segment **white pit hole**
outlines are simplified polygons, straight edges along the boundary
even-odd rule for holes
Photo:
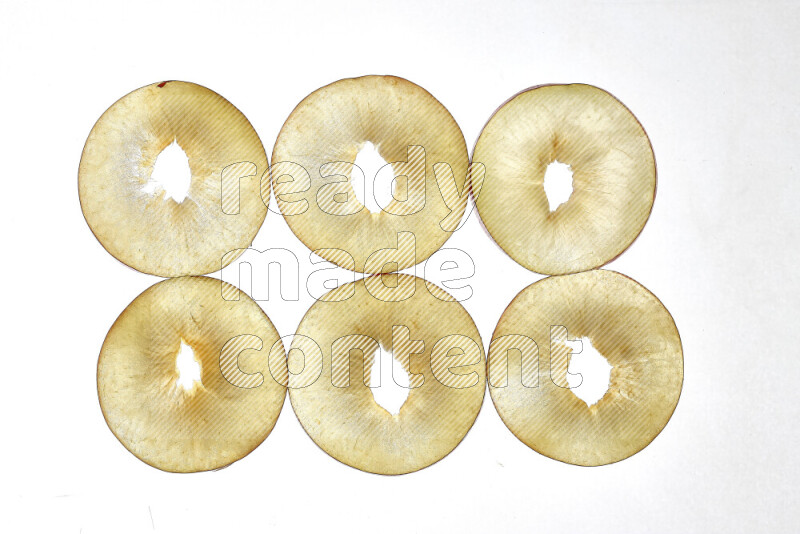
[[[144,191],[149,194],[154,195],[163,190],[166,198],[170,198],[177,203],[182,203],[188,195],[191,183],[191,172],[187,155],[175,140],[158,155],[149,181],[144,187]]]
[[[177,385],[181,388],[188,391],[192,390],[196,384],[202,384],[201,379],[201,368],[200,363],[196,358],[192,349],[183,339],[181,343],[176,360],[176,369],[178,373]]]
[[[351,178],[351,184],[355,192],[356,197],[360,203],[366,207],[369,212],[378,213],[391,202],[393,198],[392,194],[395,175],[392,168],[380,154],[372,142],[367,141],[360,149],[353,163],[363,171],[363,176],[354,169]]]
[[[370,370],[369,386],[376,403],[392,415],[397,415],[409,395],[409,375],[400,363],[393,356],[391,352],[379,349],[375,356],[373,364]],[[377,369],[379,376],[374,376]]]
[[[593,347],[589,338],[583,337],[582,342],[582,349],[580,353],[571,355],[568,369],[567,380],[571,392],[583,401],[590,407],[598,402],[605,394],[609,388],[612,367],[604,356]]]
[[[543,183],[549,206],[551,212],[555,211],[558,207],[569,199],[573,191],[573,173],[570,166],[555,160],[547,166]]]

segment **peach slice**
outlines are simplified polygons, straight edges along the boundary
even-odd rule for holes
[[[385,273],[342,286],[314,304],[302,319],[288,355],[289,369],[296,373],[289,376],[289,394],[292,406],[305,431],[324,451],[339,461],[361,470],[381,474],[404,474],[424,468],[446,456],[461,442],[478,415],[485,391],[485,361],[480,335],[468,312],[446,292],[417,277]],[[409,376],[410,392],[395,416],[377,403],[370,389],[374,385],[376,353],[381,349],[390,351]]]
[[[481,220],[495,241],[511,258],[532,271],[550,275],[580,272],[604,265],[625,251],[642,230],[651,212],[656,188],[656,169],[654,156],[647,134],[632,113],[609,93],[588,84],[541,86],[521,92],[498,109],[485,126],[475,146],[472,162],[485,164],[485,180],[476,204]],[[543,184],[548,165],[555,162],[568,165],[572,170],[573,190],[567,201],[552,210]]]
[[[316,90],[297,105],[282,127],[273,150],[273,185],[279,208],[291,229],[305,245],[325,259],[345,268],[360,272],[375,273],[404,269],[423,261],[441,247],[454,231],[466,208],[468,153],[461,129],[445,107],[424,89],[407,80],[391,76],[366,76],[341,80]],[[360,149],[368,142],[372,143],[380,156],[392,166],[395,176],[391,201],[377,213],[371,213],[358,199],[352,185],[353,166]],[[397,260],[390,270],[371,255],[387,249],[398,249]]]
[[[279,335],[260,307],[245,294],[224,283],[224,292],[237,300],[224,300],[221,295],[221,281],[205,277],[183,277],[163,281],[148,288],[126,308],[112,326],[103,344],[97,366],[97,385],[101,409],[111,431],[130,452],[149,465],[169,472],[197,472],[225,467],[250,453],[269,435],[280,413],[285,396],[284,370],[276,365],[278,377],[274,379],[269,366],[270,352],[277,362],[285,357]],[[194,380],[187,381],[179,364],[186,358],[194,360],[200,371]]]
[[[523,289],[511,302],[499,320],[489,349],[488,374],[491,397],[504,423],[522,442],[543,455],[571,464],[593,466],[620,461],[645,448],[664,428],[677,405],[683,383],[683,356],[679,333],[669,312],[653,294],[632,279],[612,271],[595,270],[582,273],[545,278]],[[612,367],[609,389],[597,403],[590,406],[570,390],[567,376],[570,354],[581,350],[568,342],[586,337]]]
[[[261,195],[261,176],[268,171],[266,153],[256,132],[242,113],[224,98],[209,89],[192,83],[171,81],[142,87],[118,100],[98,120],[88,137],[80,162],[78,183],[81,206],[86,220],[97,239],[115,258],[141,272],[166,277],[204,274],[216,271],[233,261],[239,255],[226,253],[248,247],[264,221],[267,209]],[[184,198],[174,198],[151,180],[158,154],[175,142],[187,155],[192,178]]]

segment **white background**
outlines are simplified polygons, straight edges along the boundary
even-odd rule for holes
[[[56,2],[39,4],[5,0],[0,7],[1,139],[5,192],[2,219],[4,254],[2,425],[2,519],[5,531],[102,532],[255,531],[464,531],[621,532],[792,531],[798,518],[798,360],[794,336],[798,314],[798,98],[798,3],[773,2],[499,2],[288,2],[278,5],[262,2]],[[109,432],[98,407],[95,378],[97,356],[108,328],[127,304],[158,279],[128,269],[105,252],[84,222],[77,197],[77,167],[85,139],[97,118],[115,99],[145,84],[170,79],[194,81],[221,93],[248,116],[270,154],[281,125],[295,105],[312,90],[338,79],[372,73],[401,75],[421,85],[443,102],[460,124],[470,149],[494,108],[521,89],[541,83],[582,82],[605,88],[622,100],[644,124],[655,149],[659,172],[658,193],[650,221],[632,248],[608,266],[638,280],[660,298],[676,319],[684,343],[685,383],[678,409],[662,434],[642,452],[616,465],[584,469],[550,460],[527,448],[504,427],[488,397],[472,431],[449,457],[422,472],[395,478],[366,474],[332,460],[306,437],[287,402],[271,436],[249,456],[223,471],[189,475],[164,474],[132,457]],[[518,266],[493,244],[474,217],[446,245],[467,250],[475,260],[474,296],[465,303],[487,344],[500,313],[516,293],[541,277]],[[254,244],[257,248],[290,247],[303,261],[308,254],[280,217],[270,213]],[[307,294],[300,302],[262,302],[281,334],[292,334],[311,301]]]

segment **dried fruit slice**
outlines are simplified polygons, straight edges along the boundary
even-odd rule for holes
[[[366,76],[340,80],[315,91],[298,104],[282,127],[273,150],[273,184],[278,205],[290,228],[305,245],[325,259],[345,268],[370,273],[401,270],[423,261],[440,248],[457,227],[466,207],[465,183],[469,157],[462,132],[446,108],[424,89],[404,79],[391,76]],[[379,213],[371,213],[357,200],[351,181],[354,163],[359,150],[370,141],[384,160],[391,164],[395,175],[393,199]],[[399,249],[390,269],[374,254],[387,249]]]
[[[224,467],[250,453],[269,435],[280,413],[285,395],[285,385],[273,378],[269,370],[269,353],[281,358],[284,353],[278,334],[269,319],[254,300],[223,282],[225,294],[239,300],[223,300],[219,280],[203,277],[184,277],[163,281],[148,288],[124,310],[109,331],[99,355],[97,381],[101,409],[111,431],[130,452],[149,465],[170,472],[196,472]],[[200,380],[185,385],[176,362],[188,346],[200,368]]]
[[[589,466],[602,465],[625,459],[647,446],[666,425],[678,402],[683,382],[683,359],[680,337],[670,314],[655,296],[633,280],[612,271],[596,270],[578,274],[546,278],[523,289],[508,306],[497,325],[489,351],[488,370],[491,397],[504,423],[524,443],[543,455],[568,463]],[[567,341],[586,337],[612,366],[609,389],[596,404],[589,406],[570,390],[566,376],[571,350]]]
[[[656,165],[650,142],[644,130],[632,113],[620,102],[603,90],[589,85],[573,84],[540,86],[518,94],[498,109],[485,126],[474,149],[473,162],[485,164],[485,181],[476,202],[481,219],[492,237],[505,252],[524,267],[543,274],[564,274],[584,271],[601,266],[618,256],[633,242],[645,225],[653,204],[656,186]],[[555,161],[569,165],[573,174],[573,191],[569,199],[551,212],[544,186],[546,167]]]
[[[211,273],[233,261],[238,254],[225,253],[249,247],[265,218],[267,209],[261,197],[261,177],[267,170],[267,157],[257,134],[243,114],[225,99],[207,88],[192,83],[171,81],[142,87],[121,98],[100,117],[88,137],[79,167],[79,196],[85,219],[98,240],[115,258],[141,272],[167,277]],[[188,158],[191,180],[187,196],[179,203],[150,180],[158,154],[176,141]]]
[[[306,432],[323,450],[336,459],[357,469],[380,474],[403,474],[424,468],[446,456],[460,443],[472,425],[481,407],[485,389],[485,360],[479,333],[467,311],[444,291],[417,277],[390,274],[375,276],[342,286],[328,294],[310,308],[302,320],[289,352],[289,369],[296,373],[289,376],[290,398],[293,408]],[[375,354],[380,347],[389,351],[409,374],[410,393],[397,414],[393,415],[376,403],[369,386],[373,384]]]

